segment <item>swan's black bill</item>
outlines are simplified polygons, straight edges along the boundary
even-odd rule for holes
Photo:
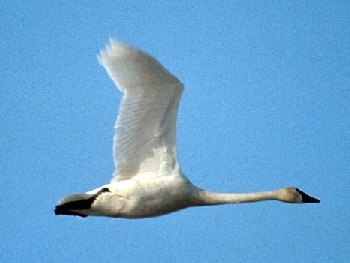
[[[296,189],[301,196],[302,198],[302,203],[320,203],[320,200],[317,199],[305,193],[299,189]]]

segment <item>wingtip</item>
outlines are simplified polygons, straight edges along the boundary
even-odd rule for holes
[[[122,41],[118,40],[114,38],[109,38],[109,40],[108,42],[103,49],[102,48],[98,54],[97,53],[97,58],[100,65],[104,66],[105,63],[108,58],[113,55],[114,56],[117,54],[122,54],[129,50],[134,49],[134,48],[127,44],[126,44]]]

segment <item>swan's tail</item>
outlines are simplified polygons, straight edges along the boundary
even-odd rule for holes
[[[83,210],[90,209],[92,204],[94,201],[96,197],[95,195],[87,194],[73,194],[64,197],[55,208],[54,213],[55,211],[55,215],[73,215],[82,217],[86,217],[87,215],[77,211]]]
[[[61,200],[57,206],[56,206],[54,211],[55,215],[71,215],[83,217],[87,217],[88,215],[84,213],[84,209],[86,211],[90,209],[97,196],[103,192],[109,191],[109,189],[107,188],[102,188],[101,190],[96,193],[92,194],[74,194],[66,196]]]

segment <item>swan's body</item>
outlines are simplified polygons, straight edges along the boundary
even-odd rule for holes
[[[114,157],[116,168],[112,182],[84,194],[75,194],[64,197],[55,208],[55,214],[85,216],[89,215],[128,218],[141,218],[158,216],[193,206],[197,206],[252,202],[268,200],[276,200],[289,203],[318,203],[318,200],[293,187],[285,188],[273,191],[242,194],[223,194],[205,191],[193,185],[181,172],[177,158],[175,129],[178,106],[183,88],[183,84],[157,61],[149,55],[117,41],[112,41],[106,51],[101,52],[99,59],[117,86],[124,94],[119,111],[116,127],[116,134],[114,140]]]

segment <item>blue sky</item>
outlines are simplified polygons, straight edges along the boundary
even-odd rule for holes
[[[204,1],[200,4],[183,1],[118,1],[29,1],[13,1],[2,2],[1,45],[0,145],[1,197],[0,236],[0,262],[344,262],[348,260],[350,249],[349,199],[350,175],[350,4],[346,1]],[[244,192],[266,190],[289,186],[295,186],[322,200],[319,205],[291,205],[274,202],[189,209],[154,219],[135,220],[54,216],[53,209],[58,200],[66,194],[91,190],[109,181],[113,172],[112,147],[113,128],[121,95],[97,61],[96,56],[112,36],[144,50],[153,55],[186,85],[180,106],[178,124],[178,153],[183,172],[199,187],[222,192]]]

